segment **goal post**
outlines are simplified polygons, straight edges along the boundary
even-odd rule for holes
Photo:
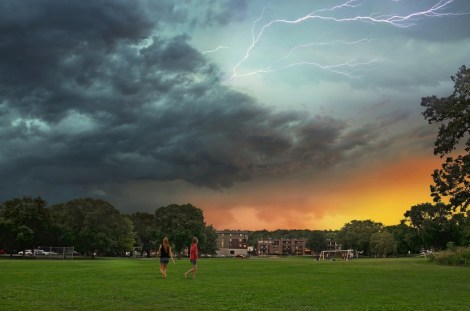
[[[325,251],[321,251],[320,255],[319,260],[322,260],[329,259],[330,255],[331,254],[335,256],[339,254],[341,257],[347,261],[354,256],[354,251],[352,250],[327,250]]]

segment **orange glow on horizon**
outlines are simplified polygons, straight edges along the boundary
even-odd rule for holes
[[[290,185],[293,190],[279,189],[285,186],[273,187],[255,191],[246,191],[245,195],[240,195],[234,198],[228,195],[218,200],[211,198],[199,201],[197,206],[204,206],[203,210],[207,224],[211,224],[217,229],[266,230],[287,229],[338,230],[345,224],[353,220],[365,220],[369,219],[388,225],[399,224],[406,210],[417,204],[431,201],[429,186],[432,182],[431,174],[440,163],[440,159],[404,159],[389,166],[385,166],[372,171],[365,171],[354,179],[350,178],[335,182],[323,184],[318,182],[311,185],[304,185],[294,184]]]

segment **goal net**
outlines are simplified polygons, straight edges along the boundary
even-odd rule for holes
[[[352,250],[329,250],[325,251],[322,251],[319,258],[321,260],[336,258],[341,258],[347,261],[352,258],[353,258],[354,254],[354,251]]]

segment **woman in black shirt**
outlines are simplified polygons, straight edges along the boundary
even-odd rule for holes
[[[160,271],[163,279],[167,277],[167,266],[169,262],[170,258],[174,264],[175,262],[172,253],[170,245],[167,237],[165,237],[162,244],[161,244],[157,253],[157,256],[160,257]]]

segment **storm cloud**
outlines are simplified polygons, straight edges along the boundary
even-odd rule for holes
[[[271,19],[294,20],[312,12],[340,17],[407,14],[432,7],[438,0],[416,2],[371,0],[352,2],[353,6],[330,9],[342,1],[298,1],[296,6],[284,1],[242,1],[98,0],[94,1],[26,0],[22,1],[6,0],[0,3],[0,200],[26,195],[44,197],[50,204],[88,196],[105,199],[122,211],[154,211],[156,207],[173,203],[192,203],[208,212],[207,219],[217,227],[259,228],[281,226],[334,228],[351,219],[351,210],[360,211],[362,217],[392,214],[377,207],[379,192],[384,202],[391,202],[389,195],[401,197],[393,208],[395,220],[412,204],[415,196],[402,197],[402,192],[419,193],[419,201],[428,194],[430,174],[435,161],[431,160],[434,131],[420,115],[419,97],[435,94],[443,97],[452,90],[450,76],[469,58],[468,5],[463,1],[449,2],[442,12],[459,13],[440,16],[421,16],[404,28],[366,22],[336,23],[332,20],[315,19],[296,24],[278,22],[266,28],[263,36],[254,44],[255,37]],[[392,184],[382,174],[395,176]],[[386,179],[387,188],[380,188]]]
[[[169,37],[158,35],[158,22],[152,22],[143,8],[126,1],[97,1],[68,4],[61,1],[30,2],[17,11],[11,1],[3,2],[0,32],[0,79],[1,138],[0,167],[2,199],[18,195],[50,195],[56,192],[84,195],[91,185],[111,184],[135,180],[173,181],[182,180],[195,185],[218,189],[261,176],[295,173],[306,168],[320,169],[326,164],[332,165],[342,155],[337,146],[339,138],[348,125],[344,121],[329,117],[311,117],[300,112],[277,112],[247,95],[230,89],[221,82],[219,69],[189,44],[189,35],[183,34]]]

